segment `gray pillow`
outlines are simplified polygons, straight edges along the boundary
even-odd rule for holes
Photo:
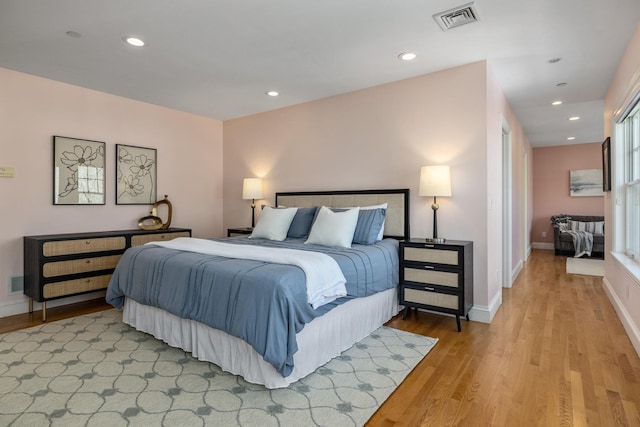
[[[309,234],[313,221],[316,215],[317,207],[312,207],[308,208],[298,208],[287,234],[287,237],[292,238],[306,238]]]
[[[374,244],[377,240],[380,231],[384,223],[386,213],[386,209],[377,208],[379,209],[374,209],[360,210],[356,227],[353,238],[353,243],[367,245]]]

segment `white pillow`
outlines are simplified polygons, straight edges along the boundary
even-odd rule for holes
[[[322,206],[319,211],[305,244],[317,244],[327,246],[333,246],[350,248],[357,223],[359,211],[359,207],[340,212],[334,212],[329,208]]]
[[[281,241],[286,239],[289,228],[297,211],[297,208],[280,208],[276,209],[266,206],[261,213],[257,224],[249,238],[262,238],[272,240]]]

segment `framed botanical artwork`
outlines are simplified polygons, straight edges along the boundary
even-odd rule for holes
[[[54,155],[53,174],[53,205],[105,205],[105,142],[95,141],[59,136],[53,136]]]
[[[156,149],[116,144],[116,204],[152,204],[156,202],[157,196],[157,151]]]
[[[603,191],[607,192],[611,191],[611,162],[610,141],[610,137],[607,137],[602,145],[602,158],[603,170],[602,168],[603,176]]]

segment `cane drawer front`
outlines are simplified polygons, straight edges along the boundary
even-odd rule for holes
[[[109,270],[113,270],[121,257],[121,255],[113,255],[100,257],[75,259],[65,261],[47,262],[43,264],[42,273],[44,278],[48,278],[96,271]]]
[[[88,253],[112,251],[123,251],[126,247],[126,236],[116,236],[114,237],[93,238],[66,240],[57,240],[44,242],[42,248],[42,252],[45,257],[49,257]]]
[[[404,280],[409,282],[429,284],[443,286],[454,289],[460,288],[461,271],[442,271],[436,270],[434,266],[427,265],[425,266],[405,266],[403,269]]]
[[[422,289],[418,289],[409,287],[404,287],[403,290],[401,303],[412,303],[427,306],[446,309],[456,311],[459,309],[459,304],[460,300],[458,295],[437,292],[432,288],[426,287]]]
[[[439,264],[453,266],[457,266],[460,264],[459,257],[459,250],[456,248],[449,248],[443,249],[436,245],[430,244],[424,244],[421,246],[417,246],[413,247],[409,246],[405,246],[403,250],[403,258],[405,261],[409,261],[432,264]]]
[[[180,237],[190,237],[191,233],[188,231],[182,231],[178,232],[172,232],[160,233],[137,235],[133,235],[131,238],[131,246],[136,246],[143,245],[150,242],[159,241],[168,241]]]
[[[99,290],[107,288],[111,275],[110,273],[105,275],[102,275],[82,278],[44,284],[43,289],[43,297],[47,299],[93,291]]]

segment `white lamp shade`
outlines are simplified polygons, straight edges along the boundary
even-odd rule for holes
[[[242,195],[243,199],[263,199],[263,190],[262,179],[258,178],[245,178],[243,181],[243,190]]]
[[[421,168],[419,192],[419,196],[451,196],[450,166],[425,166]]]

